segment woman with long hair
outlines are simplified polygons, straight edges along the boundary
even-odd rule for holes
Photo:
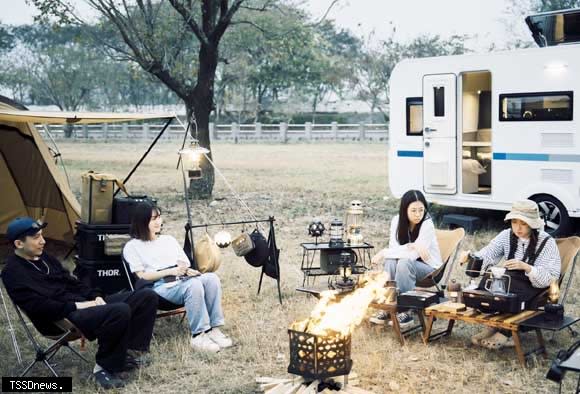
[[[175,238],[169,235],[160,235],[162,223],[161,210],[147,202],[137,204],[134,210],[131,227],[131,234],[132,238],[124,247],[123,256],[129,265],[131,270],[138,278],[153,282],[153,290],[162,298],[172,303],[185,306],[187,316],[192,337],[190,343],[194,350],[217,352],[222,349],[232,346],[232,340],[223,333],[219,327],[224,325],[224,317],[221,305],[221,286],[219,278],[215,273],[201,273],[190,268],[190,261]]]
[[[401,197],[399,212],[391,221],[390,230],[389,245],[372,258],[373,265],[383,263],[385,271],[389,274],[389,278],[396,281],[398,290],[402,293],[412,290],[418,282],[442,265],[440,252],[436,237],[434,224],[428,212],[428,204],[422,192],[417,190],[409,190]],[[402,328],[413,323],[412,315],[406,312],[399,312],[397,317]],[[384,313],[380,312],[369,320],[373,323],[383,325],[388,316]]]
[[[506,215],[504,220],[510,223],[510,228],[503,230],[486,246],[474,254],[483,259],[482,272],[485,273],[491,266],[502,266],[507,269],[506,273],[510,278],[510,285],[509,292],[517,294],[520,302],[525,302],[526,306],[554,281],[559,278],[561,262],[559,252],[555,240],[543,231],[543,221],[540,217],[538,205],[532,200],[514,201],[511,211]],[[491,328],[487,328],[472,337],[472,343],[492,349],[497,349],[514,345],[510,332],[502,331]],[[469,251],[461,253],[459,260],[463,264],[467,259]],[[486,273],[478,288],[483,289],[485,281],[489,277]]]

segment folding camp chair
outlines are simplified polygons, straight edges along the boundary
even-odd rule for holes
[[[454,266],[461,243],[463,241],[465,234],[465,230],[462,228],[457,228],[453,230],[436,230],[436,236],[440,251],[443,264],[437,269],[424,278],[417,282],[416,286],[420,288],[429,288],[435,286],[440,296],[442,296],[443,290],[446,286]],[[443,283],[443,285],[439,287],[439,283]]]
[[[454,266],[460,245],[465,235],[464,228],[458,228],[453,230],[436,230],[436,235],[443,263],[441,266],[426,277],[416,283],[416,285],[421,291],[435,286],[439,296],[443,297],[443,291],[439,284],[440,282],[444,282],[443,289]],[[372,303],[371,307],[387,312],[390,316],[394,331],[401,344],[405,343],[405,337],[420,330],[424,331],[426,326],[424,315],[424,309],[420,308],[415,309],[420,323],[403,331],[402,332],[396,317],[397,304],[382,304]]]
[[[39,331],[43,336],[54,341],[52,345],[47,348],[43,348],[34,337],[18,306],[13,302],[14,309],[23,328],[35,351],[35,360],[30,363],[19,376],[24,377],[36,363],[41,362],[46,366],[55,377],[59,376],[50,363],[50,361],[62,347],[66,347],[74,354],[87,363],[90,362],[70,345],[71,342],[84,338],[82,334],[69,320],[65,319],[52,323],[51,334],[46,334]]]
[[[181,315],[181,323],[184,319],[186,314],[186,310],[184,306],[173,303],[160,296],[158,296],[159,301],[158,306],[158,312],[156,316],[158,318],[168,317],[177,315]],[[133,291],[142,287],[149,282],[138,278],[130,271],[128,262],[122,256],[122,261],[125,274],[128,282],[129,288]]]

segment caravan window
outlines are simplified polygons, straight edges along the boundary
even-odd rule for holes
[[[500,121],[568,121],[573,119],[573,91],[565,92],[551,92],[531,93],[501,94],[499,99],[500,105]]]
[[[406,98],[406,134],[410,136],[421,136],[423,133],[423,99],[420,97],[415,97],[411,98]]]
[[[434,116],[437,117],[444,117],[445,115],[445,87],[441,86],[439,87],[433,87],[434,91]]]

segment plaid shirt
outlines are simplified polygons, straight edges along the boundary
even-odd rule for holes
[[[555,241],[552,237],[546,243],[539,255],[536,259],[531,271],[526,274],[533,286],[537,288],[547,288],[553,280],[559,280],[561,261],[558,249]],[[510,247],[510,237],[511,229],[506,229],[500,233],[485,247],[475,254],[483,259],[482,271],[484,272],[491,266],[496,265],[501,261],[508,258]],[[524,253],[529,244],[529,240],[518,239],[514,259],[523,261]],[[549,236],[546,232],[540,230],[537,245],[537,249],[541,245],[545,238]]]

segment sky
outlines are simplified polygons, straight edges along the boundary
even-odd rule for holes
[[[395,38],[404,42],[424,33],[446,37],[455,34],[479,35],[473,46],[484,47],[501,39],[505,26],[501,21],[505,7],[505,0],[339,0],[329,13],[328,18],[336,21],[338,26],[349,29],[358,36],[368,37],[374,31],[372,40],[376,41],[387,38],[396,27]],[[8,24],[32,23],[35,9],[23,0],[0,0],[0,22]],[[320,19],[324,14],[333,0],[303,0],[304,6],[312,15],[314,19]],[[80,0],[71,0],[79,7],[81,14],[87,14],[90,9]],[[524,24],[523,20],[517,22]]]

